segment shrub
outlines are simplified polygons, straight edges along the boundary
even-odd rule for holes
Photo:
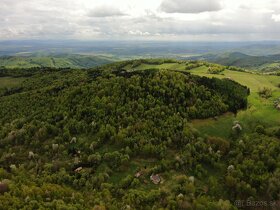
[[[270,98],[272,95],[272,89],[270,88],[264,87],[260,89],[259,89],[258,93],[260,97],[265,98]]]
[[[213,74],[220,74],[226,69],[224,67],[218,66],[212,66],[208,68],[208,73]]]
[[[216,150],[220,150],[223,154],[227,153],[230,147],[230,145],[229,141],[226,140],[222,138],[218,137],[208,137],[208,139],[207,139],[209,144]]]
[[[261,134],[265,134],[265,130],[263,126],[261,125],[257,125],[255,129],[255,132]]]

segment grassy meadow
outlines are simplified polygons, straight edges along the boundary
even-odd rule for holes
[[[273,105],[274,100],[280,97],[280,89],[278,86],[280,82],[280,77],[278,76],[266,75],[235,71],[226,70],[221,74],[209,74],[207,66],[202,66],[188,71],[189,72],[196,75],[208,77],[216,77],[221,79],[226,78],[234,80],[237,82],[250,88],[251,93],[248,98],[249,102],[249,106],[247,110],[240,110],[236,117],[233,113],[228,113],[215,119],[197,120],[192,121],[193,126],[206,135],[210,135],[223,137],[227,138],[230,134],[232,125],[235,120],[238,120],[242,125],[244,130],[251,130],[255,128],[260,122],[266,126],[266,128],[272,128],[280,125],[280,113]],[[142,70],[154,68],[158,69],[181,70],[185,70],[185,63],[165,63],[160,65],[146,64],[142,64],[133,69],[136,70]],[[273,92],[272,97],[268,99],[261,98],[258,94],[258,90],[264,87],[271,88]],[[130,66],[126,66],[125,69],[132,69],[132,67]]]
[[[192,73],[200,76],[224,78],[230,78],[240,83],[240,84],[248,86],[252,92],[248,98],[249,102],[249,106],[247,110],[243,110],[239,111],[236,117],[230,113],[220,117],[217,121],[213,119],[201,120],[197,120],[193,122],[195,127],[200,129],[201,131],[211,135],[219,135],[225,137],[230,134],[230,129],[233,121],[236,120],[240,121],[243,125],[243,129],[252,129],[261,122],[267,126],[267,128],[275,126],[280,125],[280,112],[273,107],[273,102],[275,99],[280,97],[280,90],[277,86],[280,82],[280,77],[275,76],[254,74],[243,72],[231,71],[227,70],[223,72],[223,75],[219,75],[207,74],[207,67],[200,67],[189,71]],[[258,94],[258,90],[264,87],[272,88],[273,92],[272,97],[268,99],[261,98]]]

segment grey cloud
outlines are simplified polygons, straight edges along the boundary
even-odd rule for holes
[[[67,0],[52,1],[54,0],[0,0],[0,39],[19,39],[23,38],[31,39],[35,38],[58,39],[95,39],[99,38],[114,39],[150,39],[178,39],[183,40],[186,36],[189,41],[196,37],[206,40],[210,39],[223,40],[234,39],[238,40],[271,39],[279,39],[280,29],[280,22],[275,22],[278,18],[280,13],[279,6],[273,3],[274,8],[274,12],[267,12],[263,13],[249,7],[243,7],[231,9],[225,9],[204,15],[197,19],[189,20],[180,19],[176,14],[167,15],[161,13],[156,10],[147,10],[145,15],[133,16],[126,15],[118,9],[108,6],[98,7],[90,11],[80,6],[80,11],[73,0],[66,1],[70,3],[64,7],[61,4]],[[181,12],[188,5],[194,12],[194,7],[190,7],[194,0],[172,0],[176,3],[180,2]],[[197,7],[195,11],[202,11],[202,7]],[[204,5],[207,10],[212,7]],[[202,2],[202,0],[196,0],[196,2]],[[109,18],[117,16],[119,18]],[[173,12],[175,7],[173,4]],[[193,16],[201,16],[197,14]]]
[[[160,10],[165,12],[168,13],[198,13],[210,11],[217,11],[222,9],[221,3],[220,0],[164,0],[160,6]]]
[[[88,14],[89,17],[109,17],[119,16],[123,16],[127,15],[120,10],[120,9],[113,7],[105,5],[97,7],[95,9],[91,10]]]
[[[260,15],[256,12],[248,12],[240,16],[234,15],[234,17],[222,18],[225,14],[213,15],[208,20],[188,20],[190,21],[179,20],[175,18],[161,18],[155,15],[149,15],[138,18],[127,19],[122,22],[115,20],[111,20],[95,21],[90,24],[94,25],[98,25],[104,33],[109,34],[115,33],[115,35],[119,35],[124,38],[130,35],[136,36],[139,35],[156,36],[160,35],[165,36],[173,35],[178,37],[191,36],[198,36],[202,37],[206,40],[212,36],[216,37],[217,40],[227,40],[228,37],[233,38],[237,40],[246,38],[250,40],[250,38],[263,39],[269,38],[274,39],[276,35],[280,33],[280,28],[276,27],[275,23],[271,19],[271,14]],[[264,35],[268,33],[271,35]]]

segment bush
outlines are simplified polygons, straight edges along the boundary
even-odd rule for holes
[[[219,137],[208,137],[208,139],[207,139],[209,144],[210,144],[212,148],[216,150],[220,150],[223,154],[227,153],[229,151],[230,145],[229,141],[226,140]]]
[[[272,89],[270,88],[264,87],[260,89],[259,89],[258,93],[260,97],[265,98],[266,98],[266,99],[271,97],[272,95]]]
[[[220,74],[226,69],[224,67],[218,66],[212,66],[208,68],[208,73],[211,74]]]
[[[261,134],[265,134],[265,130],[263,126],[261,125],[257,125],[255,129],[255,132]]]

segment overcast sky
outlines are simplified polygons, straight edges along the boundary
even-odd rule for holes
[[[280,40],[280,0],[0,0],[0,40],[31,39],[67,39],[90,40],[108,39],[109,40],[153,40],[220,41],[274,40]]]

